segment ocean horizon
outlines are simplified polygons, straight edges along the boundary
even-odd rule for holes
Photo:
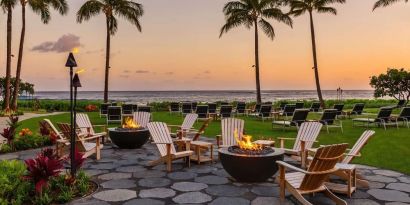
[[[252,90],[184,90],[186,91],[176,90],[172,91],[109,91],[109,99],[116,101],[141,103],[171,101],[184,101],[186,100],[202,102],[227,101],[240,101],[251,102],[255,100],[256,91]],[[265,101],[292,100],[313,100],[317,99],[317,94],[315,90],[262,90],[262,100]],[[69,99],[69,91],[37,91],[33,97],[39,99],[65,100]],[[373,94],[373,90],[344,90],[342,97],[344,99],[374,99]],[[78,100],[98,100],[103,99],[103,91],[78,91]],[[337,99],[337,90],[322,90],[325,99]]]

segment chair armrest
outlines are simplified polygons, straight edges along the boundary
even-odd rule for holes
[[[277,138],[280,140],[296,140],[296,138]]]
[[[78,141],[89,141],[89,140],[101,138],[101,136],[88,136],[90,137],[86,137],[83,139],[75,140]]]
[[[169,127],[181,127],[181,125],[166,125]]]
[[[172,144],[172,142],[150,142],[153,144]]]
[[[349,153],[345,154],[345,156],[359,157],[361,157],[361,153],[356,154],[358,155],[352,154],[347,154]]]
[[[216,135],[217,144],[218,148],[220,145],[220,141],[222,137],[222,135]]]
[[[295,171],[301,172],[306,174],[310,173],[305,170],[299,168],[295,166],[289,164],[283,161],[277,161],[276,163],[280,166],[291,169]]]
[[[107,125],[93,125],[93,127],[107,127]]]

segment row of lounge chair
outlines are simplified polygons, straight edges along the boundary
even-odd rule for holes
[[[353,126],[357,126],[358,123],[364,126],[368,127],[373,124],[377,126],[382,126],[386,130],[388,125],[389,126],[394,126],[399,129],[399,123],[402,122],[402,124],[408,128],[410,128],[410,107],[403,107],[400,112],[398,116],[392,116],[393,108],[391,107],[384,107],[379,109],[379,111],[376,117],[372,118],[368,117],[369,118],[357,118],[353,119]]]
[[[105,117],[107,122],[107,124],[112,123],[121,123],[123,119],[123,117],[132,116],[134,112],[146,112],[150,113],[151,111],[151,107],[146,105],[128,104],[122,104],[121,106],[113,105],[110,103],[102,103],[100,107],[100,117]]]

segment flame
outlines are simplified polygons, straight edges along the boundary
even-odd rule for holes
[[[78,69],[76,72],[76,74],[79,74],[85,72],[85,69]]]
[[[131,117],[127,117],[124,121],[124,125],[123,123],[122,128],[135,129],[140,127],[140,125],[139,124],[134,122],[134,121]]]
[[[72,53],[75,54],[79,53],[79,48],[78,47],[74,47],[72,50]]]
[[[251,141],[252,137],[253,136],[248,135],[244,135],[243,134],[242,139],[243,140],[239,139],[239,135],[237,130],[235,130],[234,135],[235,139],[238,144],[238,145],[241,149],[248,150],[262,150],[262,146],[257,144],[255,144]]]

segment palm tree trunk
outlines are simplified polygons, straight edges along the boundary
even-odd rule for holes
[[[23,55],[24,43],[25,37],[26,17],[25,13],[26,11],[26,4],[24,0],[21,1],[22,11],[22,25],[20,41],[18,58],[17,65],[16,73],[16,77],[14,89],[12,105],[12,109],[16,111],[18,107],[17,108],[18,93],[19,95],[20,85],[20,79],[22,63]]]
[[[314,25],[313,20],[313,16],[312,12],[309,12],[310,20],[311,33],[312,43],[312,47],[314,64],[314,68],[316,85],[317,92],[319,100],[321,104],[322,108],[325,108],[325,104],[323,99],[321,89],[319,77],[318,67],[317,58],[316,48],[315,35]]]
[[[7,111],[8,113],[10,106],[10,90],[11,84],[10,86],[11,74],[11,58],[12,52],[11,54],[12,32],[12,8],[10,5],[7,9],[7,55],[6,62],[7,60],[6,67],[6,71],[5,88],[4,107],[5,111]]]
[[[104,94],[104,102],[107,103],[108,101],[108,88],[109,78],[110,60],[110,35],[111,37],[110,31],[110,27],[109,18],[107,17],[106,21],[107,31],[106,48],[106,60],[105,73],[105,77]]]
[[[261,103],[261,94],[260,83],[259,66],[259,47],[258,30],[258,25],[256,20],[254,21],[255,27],[255,67],[256,85],[257,103]]]

